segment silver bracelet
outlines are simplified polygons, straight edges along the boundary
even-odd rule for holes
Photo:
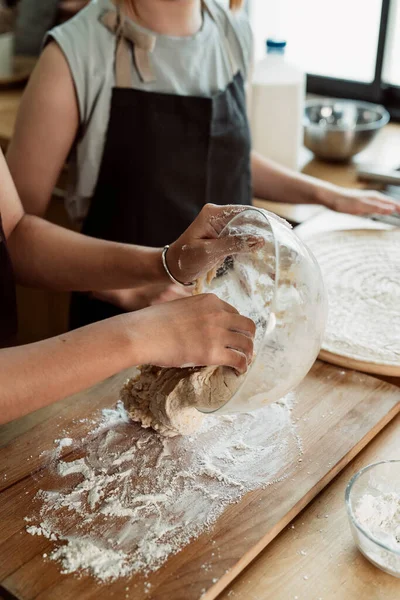
[[[162,262],[165,270],[171,281],[176,284],[182,286],[187,287],[191,287],[195,285],[195,282],[185,283],[183,283],[177,280],[173,275],[169,269],[166,258],[167,253],[170,246],[166,245],[163,250],[162,255]]]

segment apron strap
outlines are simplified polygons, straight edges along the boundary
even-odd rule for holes
[[[144,83],[151,83],[156,80],[152,66],[150,55],[154,50],[156,43],[156,36],[149,33],[142,32],[137,30],[130,21],[125,18],[118,2],[116,11],[107,11],[101,16],[100,20],[105,27],[117,37],[115,60],[115,70],[116,88],[133,87],[132,67],[132,45],[135,63],[139,76]],[[229,63],[232,77],[235,76],[239,69],[228,39],[224,30],[216,15],[215,11],[208,0],[202,0],[202,4],[219,29],[220,34]]]
[[[154,82],[155,78],[152,67],[150,58],[150,54],[154,51],[156,40],[155,36],[138,31],[129,21],[125,19],[118,6],[117,11],[110,11],[103,14],[101,18],[103,25],[117,37],[115,61],[115,71],[116,87],[132,87],[133,83],[132,70],[132,44],[135,63],[140,77],[143,82],[148,83]]]

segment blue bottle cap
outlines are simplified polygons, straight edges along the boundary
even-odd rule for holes
[[[282,51],[286,48],[287,42],[284,40],[277,39],[273,38],[268,38],[266,41],[266,45],[267,51],[269,50]]]

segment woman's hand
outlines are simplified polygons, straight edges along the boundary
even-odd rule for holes
[[[204,294],[151,307],[119,318],[126,319],[125,328],[132,331],[135,364],[149,364],[166,367],[203,366],[226,366],[234,368],[240,373],[244,373],[253,356],[253,341],[256,329],[253,321],[240,315],[237,310],[212,294]]]
[[[264,239],[256,236],[240,234],[232,235],[219,239],[219,235],[232,218],[249,207],[234,205],[219,206],[208,203],[202,210],[196,219],[180,237],[177,241],[172,244],[167,253],[167,261],[168,267],[174,277],[181,283],[191,283],[223,261],[228,256],[244,252],[251,252],[263,246]]]
[[[383,194],[376,191],[361,190],[341,188],[337,188],[328,195],[325,204],[328,208],[339,212],[357,215],[380,214],[390,214],[400,210],[400,203]]]

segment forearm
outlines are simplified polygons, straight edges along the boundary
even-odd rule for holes
[[[291,170],[277,164],[263,157],[253,150],[251,159],[253,184],[253,194],[256,198],[279,202],[302,204],[321,204],[329,206],[334,196],[338,193],[336,186],[327,182],[323,182],[314,178]]]
[[[122,370],[140,362],[140,355],[143,343],[135,344],[134,337],[129,331],[128,319],[133,320],[133,316],[122,316],[99,323],[44,341],[24,346],[0,350],[0,422],[7,422],[50,404],[60,399],[80,391]]]
[[[62,290],[86,291],[131,288],[151,283],[161,283],[168,280],[161,261],[161,250],[102,241],[82,235],[60,227],[30,215],[24,215],[9,237],[8,243],[16,275],[17,281],[25,286]]]

